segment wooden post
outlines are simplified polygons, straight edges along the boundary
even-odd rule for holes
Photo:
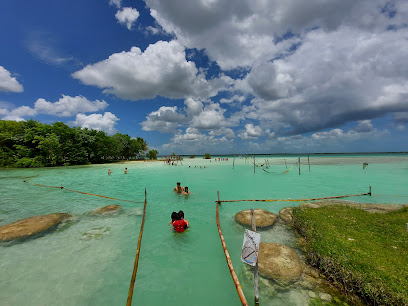
[[[298,159],[299,175],[301,174],[300,163],[300,156]]]
[[[217,189],[218,203],[220,205],[221,205],[220,200],[220,194],[218,190]]]
[[[308,161],[309,171],[310,173],[310,167],[309,154],[308,155]]]
[[[234,170],[235,157],[235,156],[234,154],[233,161],[233,168]]]
[[[255,163],[255,154],[253,157],[254,169],[254,174],[255,172],[255,166],[256,168]]]
[[[286,158],[285,160],[284,158],[285,164],[286,170],[287,168]]]
[[[257,256],[257,261],[255,266],[254,269],[254,291],[255,305],[259,305],[259,301],[258,282],[258,258]],[[256,225],[254,215],[254,210],[252,209],[250,209],[251,219],[252,231],[256,232]]]
[[[371,190],[371,186],[369,186],[369,192],[368,192],[370,196],[372,195]]]

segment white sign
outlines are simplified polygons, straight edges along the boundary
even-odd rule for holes
[[[241,261],[248,264],[252,266],[255,266],[258,258],[258,253],[261,235],[258,233],[249,230],[245,230],[245,232],[243,244],[241,257]]]

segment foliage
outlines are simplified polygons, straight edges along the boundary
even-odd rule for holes
[[[408,219],[408,208],[384,214],[371,214],[363,210],[342,206],[327,206],[316,209],[306,208],[297,208],[293,211],[295,227],[305,238],[304,248],[309,262],[323,271],[325,277],[344,290],[346,294],[351,292],[356,293],[364,299],[368,304],[383,305],[408,305],[408,293],[406,289],[408,285],[408,233],[406,229],[406,223]]]
[[[209,153],[205,153],[204,159],[211,159],[211,157]]]
[[[146,157],[152,160],[155,159],[153,160],[157,160],[157,154],[160,153],[156,150],[150,150],[147,154],[146,152]]]
[[[195,155],[192,155],[188,158],[194,159],[195,157]]]
[[[112,136],[108,136],[105,132],[76,127],[72,128],[61,122],[55,122],[53,125],[43,124],[33,120],[17,122],[0,120],[0,167],[30,167],[53,166],[85,164],[110,162],[120,160],[137,158],[137,156],[142,155],[148,150],[148,145],[142,138],[138,137],[134,139],[127,135],[118,133]]]

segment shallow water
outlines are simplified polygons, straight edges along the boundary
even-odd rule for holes
[[[59,212],[69,212],[77,221],[71,225],[36,239],[0,245],[0,300],[2,305],[113,305],[126,303],[136,250],[143,204],[120,202],[56,189],[39,187],[23,182],[25,176],[39,175],[29,183],[60,186],[76,190],[136,201],[143,201],[146,187],[148,203],[139,264],[132,304],[175,305],[183,302],[194,305],[239,305],[240,302],[228,269],[217,230],[215,214],[215,202],[218,189],[222,199],[295,199],[365,193],[371,185],[373,196],[346,198],[353,201],[376,203],[408,203],[408,154],[390,154],[386,155],[354,156],[310,156],[311,172],[307,165],[307,156],[301,158],[301,176],[294,165],[298,157],[290,156],[256,156],[256,163],[264,163],[267,158],[271,166],[268,173],[257,167],[254,175],[252,160],[236,157],[234,170],[233,159],[218,162],[200,159],[185,159],[180,166],[168,166],[161,163],[135,163],[40,169],[0,169],[0,226],[31,216]],[[221,204],[220,222],[234,266],[240,278],[244,271],[240,257],[244,228],[234,222],[234,215],[240,210],[252,208],[265,208],[277,214],[282,207],[299,206],[300,202],[239,202]],[[261,291],[261,302],[270,305],[307,305],[307,295],[304,290],[293,289],[268,295]],[[267,231],[261,231],[261,241],[282,243],[294,247],[296,243],[292,234],[283,227],[277,226]],[[168,225],[171,212],[182,209],[192,226],[186,234],[173,234]],[[112,217],[94,217],[87,214],[90,210],[110,204],[121,204],[123,213]],[[172,190],[178,180],[193,192],[188,198],[174,194]],[[253,283],[245,277],[241,279],[248,302],[253,302]],[[291,170],[285,175],[285,161]],[[366,169],[362,169],[362,162],[370,163]],[[109,167],[113,171],[111,176],[106,175]],[[129,174],[123,175],[124,167],[128,168]]]

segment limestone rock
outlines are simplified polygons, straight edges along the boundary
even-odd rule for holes
[[[277,221],[278,217],[277,215],[273,213],[263,209],[254,209],[254,213],[255,223],[257,227],[267,227],[272,225]],[[238,223],[246,225],[251,226],[251,219],[250,210],[239,211],[235,216],[235,219]]]
[[[332,298],[333,297],[329,294],[325,293],[319,293],[319,295],[320,299],[324,301],[331,302]]]
[[[320,206],[319,204],[313,203],[303,203],[298,207],[305,208],[319,208]]]
[[[281,285],[287,285],[298,280],[303,271],[304,267],[300,259],[293,249],[287,246],[275,243],[260,243],[258,258],[259,273],[264,276],[272,279]]]
[[[36,216],[23,219],[7,225],[0,227],[0,241],[8,241],[26,238],[33,236],[37,234],[45,231],[57,225],[72,216],[66,213],[52,213],[54,214]]]
[[[279,215],[282,220],[283,220],[288,224],[292,224],[293,222],[293,207],[288,207],[284,208],[279,211]]]
[[[91,212],[92,215],[103,215],[103,216],[107,215],[111,215],[115,214],[121,210],[121,206],[119,205],[109,205],[104,207],[98,208],[96,209]]]

